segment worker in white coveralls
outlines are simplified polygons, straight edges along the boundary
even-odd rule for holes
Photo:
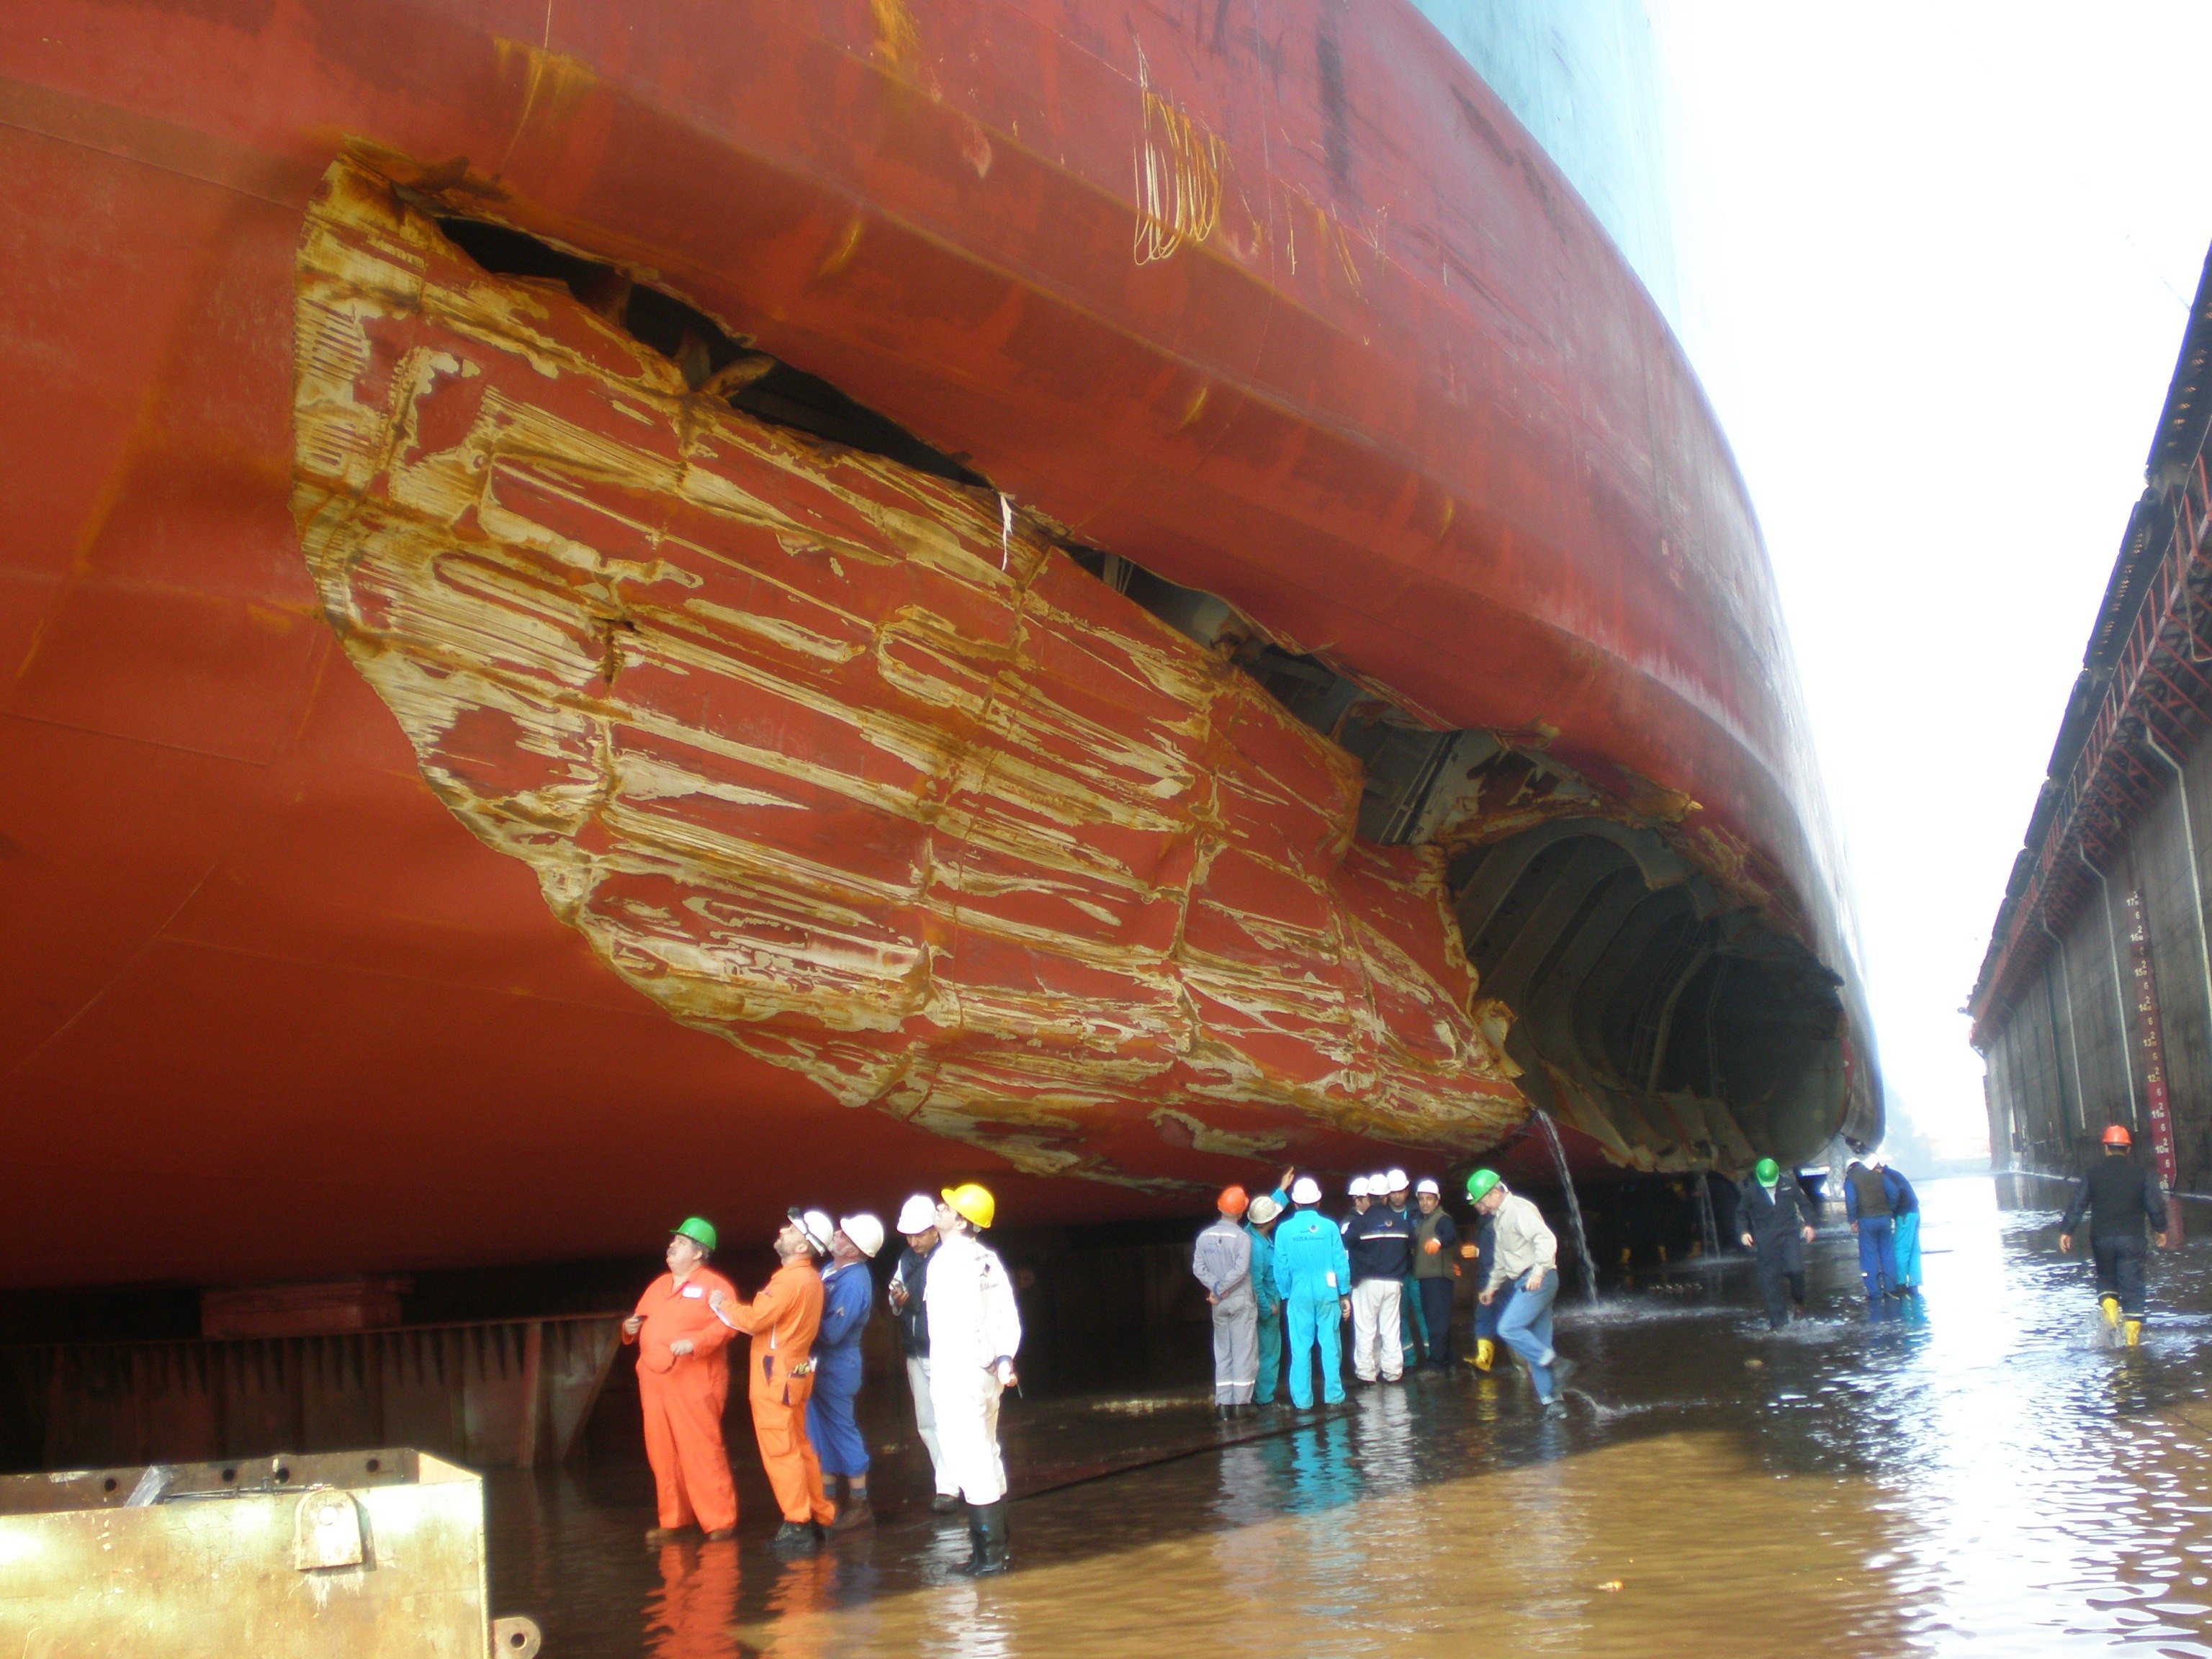
[[[996,1431],[1001,1392],[1017,1382],[1014,1362],[1022,1334],[1012,1280],[998,1255],[982,1245],[976,1235],[994,1219],[995,1201],[987,1188],[970,1183],[945,1190],[936,1212],[939,1241],[930,1265],[924,1291],[930,1343],[930,1387],[939,1443],[948,1472],[968,1505],[971,1555],[959,1570],[972,1575],[996,1574],[1007,1569],[1006,1481]]]
[[[888,1297],[896,1322],[913,1401],[917,1431],[931,1462],[934,1483],[932,1510],[938,1513],[950,1513],[963,1507],[956,1482],[951,1478],[938,1437],[930,1384],[931,1360],[925,1295],[927,1274],[939,1242],[935,1201],[916,1194],[904,1200],[896,1225],[907,1242],[888,1286]]]
[[[1217,1219],[1200,1234],[1194,1250],[1193,1272],[1206,1289],[1212,1310],[1216,1410],[1224,1422],[1251,1413],[1258,1360],[1257,1299],[1251,1271],[1253,1243],[1240,1223],[1250,1200],[1243,1187],[1231,1184],[1218,1195]]]

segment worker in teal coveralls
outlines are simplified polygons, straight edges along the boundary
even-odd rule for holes
[[[1338,1226],[1315,1208],[1322,1196],[1318,1183],[1311,1176],[1299,1176],[1290,1191],[1296,1212],[1277,1226],[1273,1244],[1273,1276],[1287,1311],[1289,1386],[1293,1406],[1306,1410],[1314,1405],[1310,1352],[1318,1345],[1323,1376],[1325,1403],[1335,1406],[1345,1400],[1340,1327],[1349,1305],[1349,1259]]]
[[[1283,1340],[1282,1297],[1274,1278],[1273,1233],[1287,1201],[1285,1194],[1280,1191],[1254,1198],[1246,1213],[1244,1229],[1250,1240],[1250,1276],[1258,1302],[1258,1364],[1253,1400],[1256,1405],[1273,1405],[1275,1401],[1281,1368]]]

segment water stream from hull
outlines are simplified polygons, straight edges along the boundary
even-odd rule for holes
[[[1547,1139],[1561,1183],[1577,1255],[1585,1299],[1594,1306],[1599,1300],[1594,1267],[1579,1203],[1562,1143],[1549,1114],[1538,1108],[1534,1114]]]

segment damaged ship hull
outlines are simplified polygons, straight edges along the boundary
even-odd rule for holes
[[[1677,347],[1603,232],[1482,82],[1404,6],[1138,7],[1115,23],[1051,0],[772,7],[164,3],[48,5],[0,22],[9,312],[0,412],[18,518],[0,566],[8,878],[0,1041],[12,1143],[0,1236],[15,1281],[268,1274],[595,1254],[631,1247],[674,1206],[764,1220],[805,1188],[872,1200],[980,1170],[1020,1205],[1073,1219],[1188,1206],[1190,1191],[1285,1158],[1324,1169],[1489,1153],[1545,1106],[1588,1158],[1627,1168],[1729,1167],[1877,1129],[1880,1097],[1778,605],[1741,483]]]

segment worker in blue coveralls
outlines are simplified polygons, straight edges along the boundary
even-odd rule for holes
[[[862,1213],[842,1219],[831,1238],[830,1264],[822,1271],[823,1310],[813,1350],[814,1386],[806,1409],[806,1433],[818,1456],[825,1486],[837,1506],[831,1532],[848,1531],[874,1522],[866,1485],[871,1459],[855,1420],[854,1406],[863,1377],[862,1337],[872,1309],[874,1289],[868,1263],[884,1243],[884,1229],[875,1215]],[[840,1477],[845,1485],[842,1498],[837,1492]]]
[[[1271,1406],[1275,1403],[1283,1358],[1283,1298],[1273,1273],[1273,1232],[1287,1203],[1287,1194],[1279,1189],[1253,1198],[1245,1215],[1245,1230],[1251,1242],[1250,1273],[1258,1304],[1258,1362],[1253,1400],[1256,1406]]]
[[[1922,1278],[1919,1239],[1921,1212],[1917,1193],[1902,1173],[1879,1158],[1875,1161],[1891,1201],[1893,1223],[1893,1244],[1899,1290],[1906,1294],[1917,1294]]]
[[[1311,1176],[1297,1176],[1290,1191],[1295,1213],[1278,1224],[1273,1242],[1273,1273],[1287,1316],[1288,1336],[1286,1357],[1291,1403],[1301,1411],[1313,1407],[1312,1351],[1319,1346],[1325,1403],[1333,1406],[1345,1401],[1340,1328],[1349,1309],[1349,1261],[1337,1225],[1315,1209],[1322,1200],[1321,1188]]]
[[[1879,1304],[1886,1297],[1901,1297],[1905,1292],[1899,1288],[1894,1235],[1894,1218],[1889,1190],[1880,1172],[1858,1158],[1846,1167],[1844,1182],[1847,1216],[1857,1236],[1859,1261],[1869,1304]]]

